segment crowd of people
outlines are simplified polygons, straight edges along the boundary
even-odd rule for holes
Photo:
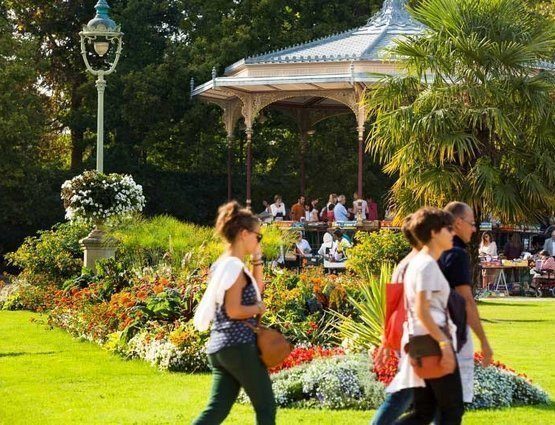
[[[477,229],[472,210],[468,205],[453,201],[443,210],[435,208],[423,208],[406,218],[403,231],[413,248],[411,252],[398,266],[393,278],[403,284],[406,311],[402,347],[407,343],[408,353],[401,349],[398,373],[387,389],[388,397],[373,419],[373,424],[427,424],[433,421],[437,424],[460,424],[464,413],[464,403],[472,401],[473,394],[474,352],[470,329],[474,332],[481,346],[484,366],[491,362],[493,354],[482,326],[473,296],[469,256],[465,247]],[[213,374],[212,392],[207,406],[193,423],[198,424],[218,424],[224,421],[239,393],[240,388],[244,389],[253,404],[258,424],[275,424],[276,406],[267,369],[258,356],[252,325],[266,310],[262,297],[263,291],[260,221],[250,211],[233,202],[220,207],[216,230],[229,243],[226,253],[213,265],[207,289],[195,313],[195,325],[200,330],[212,329],[207,351]],[[426,336],[437,345],[443,374],[429,379],[417,373],[419,365],[412,356],[412,347],[416,337]],[[342,237],[334,234],[324,238],[324,249],[345,246]],[[377,364],[390,357],[384,345],[378,350]],[[311,249],[299,234],[297,243],[300,250],[307,253]],[[274,209],[285,216],[281,201]],[[251,269],[244,261],[250,259]],[[338,196],[338,203],[343,204]]]
[[[274,201],[271,205],[267,201],[263,201],[264,210],[258,215],[265,221],[272,221],[289,220],[297,222],[341,222],[360,219],[365,220],[378,220],[378,207],[376,202],[371,198],[364,199],[356,193],[353,194],[352,201],[352,205],[347,205],[346,195],[331,193],[325,206],[319,206],[319,198],[311,199],[309,203],[304,195],[299,196],[296,203],[288,210],[280,194],[274,195]]]

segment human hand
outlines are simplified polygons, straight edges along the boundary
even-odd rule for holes
[[[450,343],[448,345],[442,348],[442,356],[440,362],[440,366],[444,369],[450,371],[450,373],[454,371],[455,369],[456,364],[454,352],[452,347]]]
[[[262,316],[266,311],[266,307],[264,302],[262,301],[260,301],[257,305],[259,310],[258,313],[258,315]]]
[[[488,342],[487,341],[483,343],[482,344],[481,349],[483,356],[481,363],[483,367],[487,367],[488,366],[492,363],[493,359],[493,352]]]

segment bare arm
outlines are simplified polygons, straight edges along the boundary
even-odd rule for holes
[[[265,307],[257,305],[246,306],[241,304],[242,296],[242,291],[246,283],[246,279],[244,273],[241,273],[234,284],[226,291],[224,303],[227,315],[232,319],[237,320],[241,320],[250,318],[262,313],[263,313]]]
[[[252,273],[255,279],[261,294],[264,292],[265,284],[263,278],[263,273],[262,252],[258,250],[252,257],[252,262],[253,264],[252,269]]]
[[[492,362],[493,352],[490,346],[481,323],[476,303],[475,302],[470,285],[459,285],[454,289],[465,299],[466,305],[467,321],[470,327],[478,338],[480,342],[484,359],[482,363],[486,366]]]
[[[420,321],[429,333],[439,344],[442,354],[440,362],[444,368],[452,371],[456,368],[455,355],[451,343],[451,339],[447,337],[434,321],[430,313],[429,302],[426,297],[426,292],[421,291],[416,294],[415,309],[417,316]]]
[[[441,341],[450,340],[438,326],[433,319],[430,313],[429,304],[425,291],[421,291],[416,294],[415,307],[415,311],[418,318],[423,325],[429,333],[435,340],[439,342]]]

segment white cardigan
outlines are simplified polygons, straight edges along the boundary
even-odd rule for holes
[[[256,294],[257,299],[260,303],[261,299],[260,289],[254,277],[239,258],[231,256],[221,256],[212,266],[210,272],[210,276],[207,288],[199,304],[196,309],[194,317],[194,325],[200,331],[208,330],[210,324],[215,318],[217,308],[224,303],[225,292],[234,284],[243,270],[252,281]]]

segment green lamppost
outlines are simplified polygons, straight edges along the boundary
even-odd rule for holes
[[[98,95],[97,136],[97,172],[103,172],[103,152],[104,130],[104,94],[106,86],[105,76],[110,74],[115,70],[121,54],[123,33],[120,31],[120,27],[109,17],[108,12],[110,7],[105,0],[99,0],[95,6],[96,14],[94,18],[90,20],[80,33],[81,52],[87,69],[91,74],[97,76],[96,84]],[[112,63],[104,57],[113,49],[115,50]],[[89,56],[96,57],[92,65]]]

